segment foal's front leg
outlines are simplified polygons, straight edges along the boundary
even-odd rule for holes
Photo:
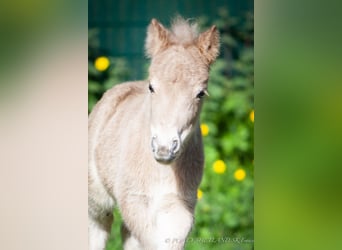
[[[113,221],[113,217],[112,213],[107,213],[105,214],[96,218],[95,219],[92,215],[88,217],[88,225],[89,243],[88,241],[89,246],[89,250],[104,250],[106,246],[106,243],[110,234],[111,230],[111,226]]]
[[[180,250],[184,249],[184,245],[187,237],[191,229],[193,222],[193,215],[184,205],[184,204],[178,200],[169,200],[166,202],[164,201],[156,212],[155,217],[155,224],[154,231],[151,236],[155,238],[152,239],[156,244],[158,250]]]

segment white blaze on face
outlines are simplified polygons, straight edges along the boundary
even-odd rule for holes
[[[153,90],[151,94],[151,142],[152,150],[156,159],[167,162],[172,161],[180,152],[181,146],[191,132],[193,127],[193,123],[196,121],[200,107],[200,101],[196,99],[196,89],[191,85],[185,87],[176,83],[163,83],[154,78],[150,83]]]

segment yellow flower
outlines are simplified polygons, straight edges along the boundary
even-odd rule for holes
[[[208,125],[203,123],[203,124],[200,125],[201,129],[202,136],[207,136],[209,132],[209,128]]]
[[[246,174],[245,170],[244,170],[240,168],[238,169],[234,172],[234,178],[239,181],[242,181],[244,178],[245,180]]]
[[[107,57],[101,56],[96,59],[94,64],[96,69],[99,71],[104,71],[109,67],[110,63],[109,59]]]
[[[218,160],[214,162],[213,167],[214,172],[218,174],[223,174],[226,170],[226,165],[222,160]]]
[[[253,109],[250,113],[249,117],[252,122],[254,122],[254,111]]]
[[[203,196],[203,192],[199,189],[197,191],[197,198],[200,200],[202,197]]]

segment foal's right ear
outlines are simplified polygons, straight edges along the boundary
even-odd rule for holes
[[[146,54],[149,58],[151,58],[164,49],[168,46],[169,42],[169,31],[161,24],[155,19],[152,19],[152,20],[149,26],[148,25],[147,37],[145,42],[145,46]]]

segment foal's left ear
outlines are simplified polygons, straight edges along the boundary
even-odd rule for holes
[[[208,30],[199,35],[197,42],[197,45],[202,55],[209,65],[213,63],[217,57],[219,53],[220,44],[219,41],[219,33],[215,25]]]

